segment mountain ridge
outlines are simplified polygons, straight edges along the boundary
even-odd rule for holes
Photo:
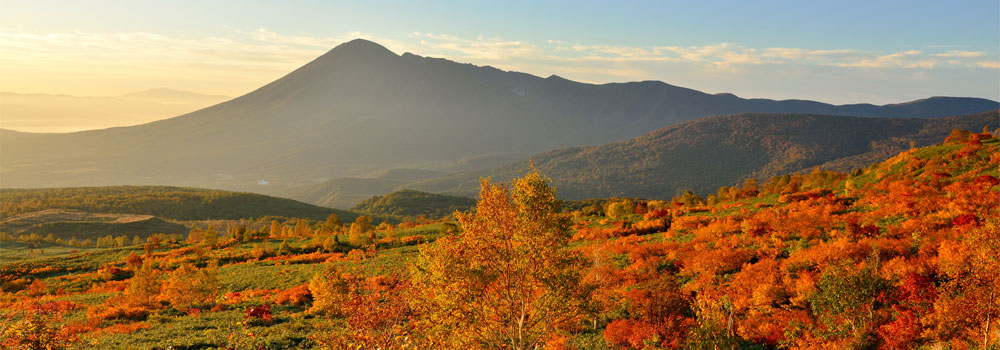
[[[909,148],[911,140],[914,146],[921,147],[937,143],[955,128],[979,130],[984,126],[996,127],[1000,119],[1000,109],[980,114],[937,118],[872,118],[837,116],[781,114],[744,114],[708,117],[663,128],[632,139],[602,145],[573,147],[541,153],[494,169],[460,173],[406,184],[402,188],[451,195],[474,197],[478,188],[479,177],[490,177],[497,181],[508,181],[528,169],[531,163],[552,179],[561,196],[567,199],[614,197],[669,198],[689,189],[704,195],[722,186],[734,185],[747,178],[765,179],[774,175],[806,171],[816,166],[829,170],[847,171],[887,159]]]
[[[0,161],[0,187],[127,185],[166,185],[203,187],[276,194],[291,188],[313,185],[334,177],[354,177],[394,168],[439,170],[455,168],[458,161],[498,153],[531,154],[565,147],[606,143],[631,138],[656,129],[705,116],[749,112],[794,112],[799,113],[931,117],[942,109],[926,105],[943,103],[937,100],[899,106],[835,106],[812,101],[791,102],[712,95],[690,89],[652,81],[593,85],[570,81],[554,75],[548,78],[409,54],[397,55],[380,45],[364,40],[355,40],[340,45],[281,78],[234,99],[176,117],[140,125],[62,134],[0,133],[4,156]],[[947,115],[997,108],[997,102],[971,98],[946,107]]]

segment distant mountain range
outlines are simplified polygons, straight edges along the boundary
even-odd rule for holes
[[[656,129],[707,116],[740,113],[788,113],[917,118],[977,113],[997,109],[999,103],[985,99],[940,97],[883,106],[860,104],[835,106],[814,101],[743,99],[730,94],[708,94],[655,81],[593,85],[576,82],[553,76],[547,78],[408,54],[398,55],[377,44],[359,39],[343,44],[289,74],[244,96],[177,117],[135,126],[61,134],[37,134],[0,130],[0,188],[145,184],[191,186],[280,194],[343,177],[361,177],[395,168],[453,172],[495,167],[536,153],[568,147],[603,144],[635,137]]]
[[[449,174],[441,172],[424,170],[404,169],[393,169],[377,176],[364,178],[354,177],[346,177],[336,178],[313,185],[290,189],[281,195],[308,203],[334,208],[351,208],[356,204],[377,194],[385,194],[405,185],[422,180],[440,177]]]
[[[168,88],[154,88],[121,95],[120,98],[133,99],[150,99],[167,102],[175,101],[179,102],[195,100],[221,100],[223,101],[231,99],[231,97],[220,95],[211,95]]]
[[[176,116],[229,100],[228,96],[208,95],[165,88],[157,88],[115,96],[91,97],[45,94],[28,94],[5,92],[0,92],[0,128],[31,132],[65,132],[141,124]]]

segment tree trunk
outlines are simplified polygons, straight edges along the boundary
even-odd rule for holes
[[[984,338],[983,349],[987,349],[989,344],[990,332],[989,332],[991,320],[991,315],[987,315],[986,323],[984,329]]]

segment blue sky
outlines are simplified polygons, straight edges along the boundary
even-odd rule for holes
[[[407,52],[546,76],[552,74],[593,83],[655,79],[708,92],[730,92],[746,97],[814,99],[834,103],[895,103],[934,95],[971,96],[1000,99],[1000,1],[927,2],[923,1],[643,1],[627,2],[567,1],[563,2],[373,1],[358,2],[308,1],[1,1],[0,19],[0,76],[0,91],[61,93],[81,95],[115,94],[161,86],[207,93],[238,95],[277,78],[341,42],[360,36],[380,43],[399,53]]]

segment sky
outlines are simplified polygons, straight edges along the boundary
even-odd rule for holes
[[[400,54],[405,52],[544,76],[554,75],[591,83],[658,80],[711,93],[731,92],[742,97],[816,100],[831,103],[897,103],[933,96],[970,96],[1000,100],[1000,1],[737,1],[368,1],[106,1],[0,0],[0,92],[111,96],[160,87],[237,97],[280,77],[343,42],[356,38],[373,40]]]

